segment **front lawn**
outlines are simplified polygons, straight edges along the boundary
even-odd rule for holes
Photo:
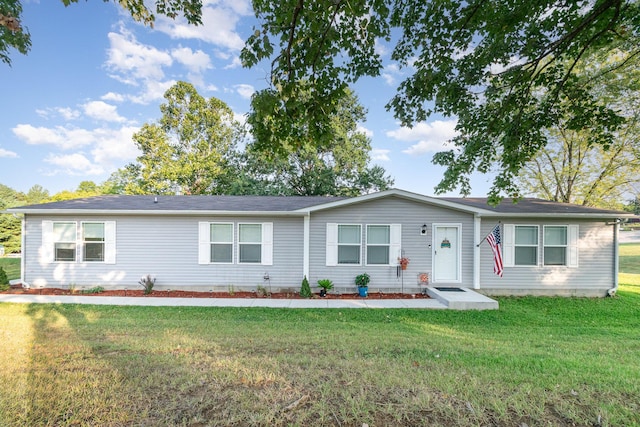
[[[48,425],[98,425],[102,426],[147,425],[223,426],[228,425],[406,426],[425,425],[445,426],[640,425],[640,281],[622,287],[616,298],[500,298],[500,311],[474,312],[402,310],[305,310],[242,308],[177,308],[0,304],[0,382],[0,419],[3,426]]]

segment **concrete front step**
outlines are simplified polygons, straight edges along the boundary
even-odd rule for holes
[[[488,297],[467,288],[459,287],[429,287],[426,292],[430,297],[435,299],[447,306],[447,308],[457,310],[494,310],[499,308],[498,302]]]

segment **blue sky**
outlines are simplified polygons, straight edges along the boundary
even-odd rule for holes
[[[205,97],[215,96],[228,104],[240,120],[248,112],[251,93],[266,86],[267,69],[258,68],[248,70],[240,67],[239,54],[245,40],[256,23],[249,0],[204,0],[203,25],[198,27],[159,17],[153,29],[135,22],[117,5],[100,1],[84,1],[65,7],[60,0],[23,0],[23,24],[30,30],[33,46],[27,56],[11,51],[12,67],[0,63],[0,86],[3,92],[0,120],[0,182],[24,193],[37,183],[52,192],[75,189],[83,179],[101,183],[115,170],[135,160],[138,153],[131,137],[144,123],[159,120],[163,93],[178,80],[189,81]],[[401,127],[384,106],[405,74],[388,57],[391,47],[380,44],[379,48],[388,61],[380,78],[361,80],[354,88],[362,103],[368,110],[368,118],[361,128],[372,139],[372,163],[382,165],[395,180],[395,187],[431,195],[444,170],[431,164],[432,155],[444,148],[446,141],[454,135],[455,119],[435,117],[410,129]],[[476,176],[472,182],[472,195],[485,196],[488,190],[490,177]]]

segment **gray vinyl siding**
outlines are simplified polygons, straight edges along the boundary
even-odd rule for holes
[[[319,279],[329,279],[333,281],[338,291],[355,292],[355,275],[366,272],[371,276],[370,291],[380,288],[389,291],[418,290],[418,273],[427,272],[432,278],[432,223],[461,224],[461,275],[462,283],[457,285],[472,287],[473,283],[473,215],[466,213],[395,197],[386,198],[312,213],[310,223],[310,283],[314,286]],[[365,227],[369,224],[402,224],[402,247],[404,255],[411,259],[408,268],[403,273],[401,277],[397,277],[397,266],[379,265],[365,265]],[[361,258],[362,264],[357,266],[351,265],[326,266],[326,237],[327,223],[350,224],[362,224],[363,236]],[[429,228],[426,235],[419,234],[424,223]]]
[[[269,274],[271,286],[275,288],[299,288],[302,275],[303,255],[303,218],[242,217],[184,216],[46,216],[27,215],[26,226],[26,241],[24,278],[26,282],[36,286],[60,287],[72,284],[78,287],[107,286],[125,287],[129,289],[142,288],[137,284],[140,277],[147,274],[156,276],[156,286],[160,288],[181,289],[196,288],[200,290],[221,289],[264,286],[270,285],[264,279],[265,274]],[[65,263],[55,262],[48,265],[40,265],[39,254],[42,243],[42,223],[44,219],[56,221],[116,221],[116,263],[111,265],[102,263]],[[222,222],[233,222],[236,230],[235,239],[237,243],[237,223],[273,223],[273,265],[239,264],[235,263],[229,265],[213,264],[199,265],[198,260],[198,225],[199,221]]]
[[[543,225],[568,225],[577,224],[579,228],[578,253],[578,268],[562,266],[542,266],[542,239],[539,243],[538,252],[539,266],[521,266],[505,267],[503,277],[496,276],[493,272],[493,255],[487,242],[482,243],[480,258],[480,279],[482,291],[491,294],[511,294],[580,295],[605,295],[607,290],[614,286],[614,254],[613,225],[606,225],[604,221],[599,222],[564,219],[560,220],[502,219],[502,224],[531,225],[538,225],[541,232]],[[497,221],[484,219],[481,228],[481,235],[485,236],[491,232]]]

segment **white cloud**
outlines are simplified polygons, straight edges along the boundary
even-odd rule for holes
[[[108,93],[102,96],[101,99],[105,101],[119,102],[123,102],[126,98],[121,94],[116,93],[112,92],[108,92]]]
[[[246,84],[237,84],[239,85],[234,85],[234,87],[239,95],[244,98],[249,100],[255,91],[255,89],[253,86]]]
[[[388,86],[394,86],[396,83],[398,78],[402,76],[402,72],[399,67],[395,62],[385,66],[382,76]]]
[[[100,175],[104,173],[104,169],[98,165],[94,164],[81,153],[74,153],[76,154],[64,155],[55,155],[51,154],[43,161],[59,168],[52,174],[64,173],[70,175]]]
[[[180,39],[195,39],[203,41],[231,50],[240,50],[244,44],[244,40],[236,31],[237,24],[241,16],[251,15],[251,9],[247,1],[237,1],[231,0],[223,2],[217,1],[204,2],[202,10],[202,25],[197,26],[188,24],[184,18],[170,19],[163,16],[157,16],[155,28],[173,38]]]
[[[132,139],[134,133],[138,131],[139,127],[123,127],[119,129],[98,129],[94,130],[95,145],[91,152],[94,162],[98,164],[105,169],[113,169],[115,163],[119,163],[133,161],[139,155],[139,151]]]
[[[19,124],[11,130],[18,138],[31,145],[43,145],[48,144],[56,146],[63,149],[72,149],[82,147],[90,144],[93,140],[93,136],[91,132],[83,129],[69,128],[58,126],[53,128],[37,127],[27,124]]]
[[[206,70],[212,68],[210,56],[200,50],[194,51],[187,47],[181,47],[172,50],[171,54],[174,59],[186,66],[186,67],[190,72],[200,74]]]
[[[431,123],[422,122],[411,128],[402,127],[394,131],[385,132],[387,136],[401,141],[414,142],[418,142],[402,152],[412,155],[420,155],[429,152],[436,152],[444,149],[448,141],[458,134],[455,130],[456,120],[451,120],[445,121],[437,120]]]
[[[68,121],[78,119],[81,115],[80,111],[67,107],[56,107],[54,108],[40,109],[36,109],[36,113],[40,116],[44,118],[49,119],[59,116]]]
[[[17,158],[19,157],[17,153],[1,148],[0,149],[0,158]]]
[[[359,125],[356,130],[357,130],[358,133],[361,133],[365,135],[366,137],[371,138],[374,136],[374,132],[371,130],[361,125]]]
[[[145,105],[150,103],[154,101],[161,100],[168,89],[176,83],[175,79],[168,81],[147,81],[145,84],[145,90],[139,95],[135,96],[133,95],[129,96],[130,101],[137,104],[141,104]]]
[[[127,120],[118,114],[116,106],[106,103],[102,101],[92,101],[87,103],[82,106],[86,115],[94,119],[111,122],[123,122]]]
[[[390,161],[390,157],[389,156],[390,150],[386,149],[372,149],[371,152],[371,156],[372,160],[377,161],[381,161],[383,162]]]
[[[173,62],[171,55],[154,47],[139,43],[131,33],[122,28],[119,33],[110,32],[108,36],[110,43],[110,47],[107,51],[107,56],[106,67],[112,73],[112,77],[123,83],[136,86],[139,85],[139,81],[156,81],[164,79],[163,67],[171,66]]]

